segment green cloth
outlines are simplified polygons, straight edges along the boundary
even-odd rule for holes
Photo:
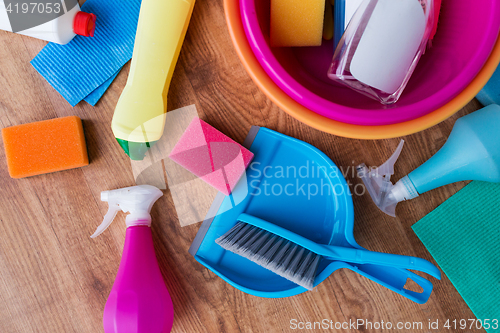
[[[414,225],[413,229],[418,236],[461,295],[478,319],[498,320],[500,326],[500,184],[475,181],[468,185]],[[488,332],[500,332],[499,326],[497,329],[487,329]]]

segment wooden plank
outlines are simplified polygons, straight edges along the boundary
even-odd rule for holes
[[[95,240],[89,238],[107,210],[107,204],[100,202],[100,191],[134,185],[134,180],[129,160],[116,143],[110,128],[114,108],[126,81],[129,65],[124,68],[96,108],[83,102],[72,108],[28,63],[46,43],[31,38],[0,31],[0,128],[67,115],[77,115],[83,119],[91,164],[84,168],[19,180],[11,179],[8,175],[3,148],[0,151],[0,286],[0,329],[1,333],[28,332],[102,332],[102,312],[118,268],[125,235],[124,216],[120,215],[108,231]],[[435,283],[434,293],[426,305],[418,305],[350,271],[337,271],[314,291],[285,299],[263,299],[247,295],[233,288],[195,261],[187,252],[200,224],[180,227],[168,189],[153,209],[153,233],[158,259],[176,309],[173,332],[290,332],[290,320],[315,321],[326,319],[340,322],[352,320],[428,322],[427,320],[466,319],[475,317],[447,278]],[[351,140],[323,133],[298,122],[279,109],[257,88],[243,68],[232,46],[224,20],[222,1],[198,1],[169,92],[168,111],[195,103],[202,119],[241,143],[252,125],[264,126],[305,141],[319,148],[344,170],[353,187],[361,181],[351,172],[360,161],[372,165],[380,165],[397,146],[399,139],[373,141]],[[371,250],[419,256],[433,260],[410,226],[465,185],[461,183],[442,188],[400,205],[397,220],[379,212],[367,194],[354,197],[356,219],[354,233],[359,244]],[[444,143],[456,119],[479,108],[479,104],[475,100],[449,119],[421,133],[405,137],[406,146],[398,163],[395,178],[403,176],[434,154]],[[348,328],[341,332],[355,332]]]

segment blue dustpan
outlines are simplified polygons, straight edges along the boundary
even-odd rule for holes
[[[265,220],[320,244],[326,244],[363,249],[355,241],[353,235],[353,225],[354,221],[353,204],[349,188],[339,169],[327,156],[316,148],[304,142],[268,129],[253,126],[243,144],[255,154],[254,159],[248,168],[245,177],[237,185],[230,196],[218,194],[189,251],[199,262],[237,289],[255,296],[274,298],[297,295],[307,290],[248,260],[224,249],[215,243],[215,239],[224,234],[236,224],[240,214],[245,213]],[[432,290],[432,283],[408,270],[367,264],[351,264],[340,261],[322,260],[315,283],[319,284],[337,269],[348,268],[418,303],[425,303],[429,297]],[[404,288],[408,278],[422,287],[423,293],[418,293]]]

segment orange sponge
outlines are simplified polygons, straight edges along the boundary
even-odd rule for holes
[[[66,117],[14,126],[2,129],[2,133],[10,177],[15,178],[22,178],[47,173],[81,167],[89,164],[84,134],[81,119],[75,116]]]

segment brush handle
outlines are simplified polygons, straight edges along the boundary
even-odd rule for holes
[[[326,259],[361,264],[370,264],[383,266],[421,271],[439,279],[441,278],[441,273],[439,269],[427,260],[414,257],[376,252],[361,249],[331,245],[318,244],[308,239],[276,225],[256,217],[244,213],[239,215],[238,220],[252,225],[279,236],[326,258]]]
[[[341,260],[347,262],[361,264],[370,264],[397,268],[414,270],[426,273],[438,279],[441,279],[441,273],[439,269],[430,262],[424,259],[415,257],[377,252],[345,247],[333,246],[322,246],[325,251],[316,252],[329,260]]]
[[[368,251],[361,248],[356,244],[357,248],[344,247],[319,244],[283,228],[254,216],[243,213],[239,215],[238,220],[260,228],[296,244],[331,261],[326,268],[321,271],[315,280],[316,284],[325,279],[333,272],[338,269],[345,268],[352,270],[415,302],[422,304],[426,302],[430,296],[433,286],[430,281],[408,270],[409,269],[421,271],[440,279],[441,273],[438,268],[428,261],[420,258],[397,255]],[[404,288],[409,278],[423,289],[421,293]],[[201,262],[227,281],[243,291],[241,286],[223,276],[224,274],[219,273],[206,263],[197,258]]]

